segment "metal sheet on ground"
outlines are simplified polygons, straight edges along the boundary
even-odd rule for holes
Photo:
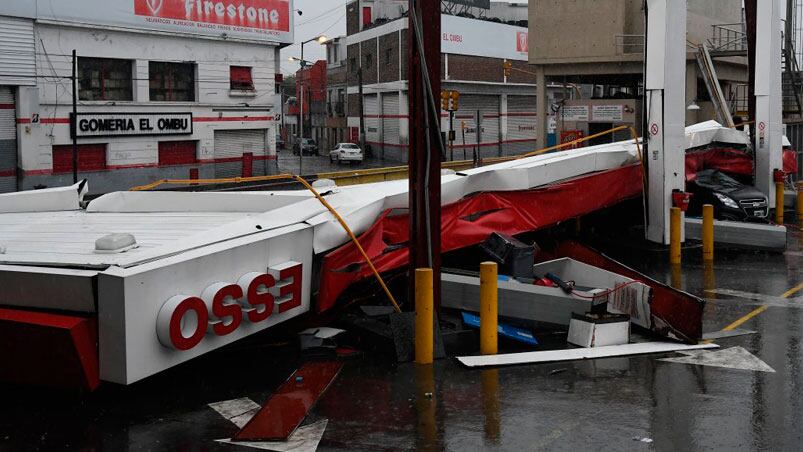
[[[215,441],[220,443],[233,444],[250,448],[280,452],[312,452],[316,451],[328,424],[328,420],[326,419],[305,426],[300,427],[285,441],[255,442],[234,442],[229,439],[220,439]]]
[[[232,400],[217,402],[208,404],[208,406],[220,414],[221,416],[235,424],[239,428],[243,428],[254,416],[261,406],[249,398],[242,398]]]
[[[737,330],[726,331],[722,331],[707,333],[703,333],[703,340],[713,340],[755,334],[757,333],[757,331],[751,330],[735,329]]]
[[[662,353],[681,351],[719,348],[716,344],[685,345],[680,343],[664,342],[652,342],[650,343],[643,343],[591,348],[557,350],[485,356],[457,357],[459,361],[467,367],[492,367],[525,364],[533,364],[564,361],[571,361],[612,357]]]
[[[314,362],[305,364],[298,370],[274,393],[263,407],[231,440],[238,442],[245,441],[284,441],[296,430],[314,405],[336,377],[343,366],[340,362]]]

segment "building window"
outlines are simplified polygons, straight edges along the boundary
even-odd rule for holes
[[[372,66],[373,59],[373,55],[371,54],[366,54],[365,57],[365,67],[367,68],[371,68]]]
[[[101,171],[107,169],[106,156],[106,144],[84,144],[78,146],[78,172]],[[52,147],[52,154],[53,174],[60,174],[71,173],[73,170],[72,159],[73,145],[57,145]]]
[[[231,90],[242,91],[254,91],[254,85],[252,75],[252,67],[234,66],[230,66],[230,86]]]
[[[197,163],[197,141],[168,141],[168,142],[158,142],[159,166],[185,165],[189,165]]]
[[[357,69],[356,59],[354,58],[350,58],[349,61],[349,71],[353,73],[356,73]]]
[[[150,96],[150,101],[179,102],[195,102],[195,65],[191,63],[179,63],[149,62]]]
[[[88,58],[82,57],[78,59],[79,100],[90,101],[133,101],[132,80],[132,62],[128,60],[97,58]]]
[[[389,63],[393,62],[392,61],[393,52],[393,48],[387,48],[385,51],[386,62]]]

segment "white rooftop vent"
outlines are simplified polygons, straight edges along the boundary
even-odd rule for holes
[[[111,254],[122,253],[135,248],[138,247],[135,237],[131,234],[125,233],[113,233],[99,238],[95,243],[95,253],[102,254]]]
[[[337,187],[335,181],[330,179],[318,179],[312,183],[312,187],[319,191],[325,190],[329,190]]]

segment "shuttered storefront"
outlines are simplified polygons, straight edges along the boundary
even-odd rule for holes
[[[500,138],[500,96],[468,95],[460,96],[459,110],[456,114],[455,124],[456,136],[456,146],[461,146],[463,142],[463,135],[461,129],[462,122],[466,125],[465,138],[465,144],[472,147],[476,145],[478,135],[476,127],[476,118],[479,111],[480,118],[480,138],[482,146],[480,147],[483,156],[493,156],[498,154]]]
[[[254,129],[250,130],[215,130],[214,137],[215,178],[239,177],[243,175],[243,155],[249,153],[256,157],[267,156],[266,129]],[[254,175],[264,174],[264,167],[260,164],[255,164],[253,170]]]
[[[399,143],[399,93],[387,93],[382,95],[382,131],[383,157],[393,160],[400,160],[401,156],[398,145]]]
[[[380,122],[379,115],[378,96],[375,94],[364,96],[364,104],[365,126],[366,141],[370,144],[374,151],[379,151],[378,146],[380,142],[379,123]]]
[[[16,110],[14,94],[12,87],[0,86],[0,193],[6,193],[16,191],[17,185],[17,152],[16,129]]]
[[[0,85],[35,85],[35,43],[33,25],[33,21],[28,19],[21,19],[0,16]]]
[[[536,102],[536,96],[509,96],[507,118],[508,126],[506,142],[508,141],[504,147],[504,153],[508,155],[522,153],[535,150],[536,146],[537,115]]]

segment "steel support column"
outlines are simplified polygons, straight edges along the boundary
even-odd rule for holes
[[[440,2],[424,0],[409,0],[410,13],[408,30],[409,116],[409,186],[410,224],[409,295],[414,294],[414,276],[416,268],[431,268],[433,272],[433,286],[434,304],[436,311],[440,308],[441,288],[440,258],[441,242],[441,192],[440,188],[441,152],[439,142],[442,138],[438,132],[440,111],[433,113],[427,93],[425,71],[430,83],[432,95],[439,98],[441,90],[441,19]],[[421,26],[422,42],[418,42],[416,35],[415,16]],[[420,47],[422,45],[427,67],[422,67]]]
[[[783,104],[782,93],[782,37],[781,8],[780,0],[766,0],[756,12],[756,49],[755,82],[756,121],[754,139],[754,148],[756,152],[755,179],[756,187],[769,197],[771,207],[775,202],[775,183],[773,177],[774,170],[782,168],[782,138],[783,134],[782,115]]]
[[[648,221],[646,236],[652,242],[668,245],[670,241],[670,212],[673,190],[685,190],[685,81],[686,59],[686,0],[647,0],[647,40],[645,85],[647,97],[647,130],[642,134],[647,138],[648,194]]]

